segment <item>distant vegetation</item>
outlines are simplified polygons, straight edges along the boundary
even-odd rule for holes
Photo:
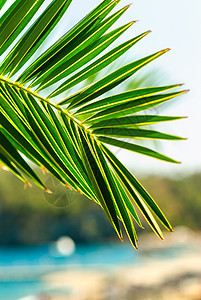
[[[77,242],[102,242],[111,239],[117,240],[115,232],[102,211],[96,204],[76,192],[71,191],[52,181],[50,175],[45,175],[48,181],[48,186],[50,186],[54,193],[52,194],[43,193],[40,189],[35,186],[31,188],[27,186],[25,191],[20,181],[13,175],[9,172],[0,170],[0,245],[17,244],[33,244],[53,241],[64,235],[69,235]],[[154,197],[158,203],[163,209],[173,226],[184,225],[189,227],[194,230],[201,230],[201,220],[200,216],[201,206],[201,174],[196,174],[183,179],[175,180],[166,178],[150,177],[141,180],[144,185]],[[140,233],[145,232],[141,230]]]

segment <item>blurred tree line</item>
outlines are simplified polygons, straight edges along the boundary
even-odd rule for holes
[[[53,193],[47,194],[35,186],[31,188],[27,186],[25,191],[22,183],[11,173],[0,169],[0,245],[7,245],[44,243],[57,240],[61,236],[67,235],[73,238],[77,242],[102,242],[111,239],[117,239],[115,232],[101,209],[93,202],[76,192],[68,189],[59,184],[48,173],[44,177]],[[182,179],[175,180],[167,178],[153,177],[148,177],[140,180],[150,192],[165,212],[173,226],[184,225],[189,227],[194,230],[201,230],[201,220],[200,216],[201,206],[201,173],[189,176]],[[140,230],[140,234],[146,231]]]

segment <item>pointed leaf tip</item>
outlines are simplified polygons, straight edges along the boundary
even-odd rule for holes
[[[72,187],[67,184],[65,184],[65,188],[66,187],[71,190],[74,190],[71,188]]]
[[[129,24],[131,25],[137,22],[137,20],[133,20],[135,21],[131,21]]]
[[[160,51],[163,53],[165,53],[171,50],[170,48],[166,48],[166,49]]]
[[[44,188],[44,189],[47,193],[52,194],[52,191],[47,188]]]
[[[26,186],[32,187],[32,185],[28,180],[24,182],[24,190],[28,187]]]
[[[131,4],[126,5],[123,9],[127,9],[134,3],[129,3]]]
[[[0,166],[2,170],[7,171],[9,171],[9,168],[3,165]]]

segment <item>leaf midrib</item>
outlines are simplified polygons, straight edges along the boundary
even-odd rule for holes
[[[33,91],[29,88],[24,87],[23,85],[17,82],[14,82],[6,78],[4,78],[1,74],[0,77],[0,81],[7,83],[7,84],[15,87],[21,89],[31,95],[35,97],[40,101],[47,103],[53,107],[58,111],[62,112],[64,114],[70,119],[74,122],[80,127],[83,129],[94,138],[95,138],[95,136],[90,129],[88,129],[85,125],[75,118],[65,110],[64,110],[58,105],[51,102],[50,101],[48,98],[45,98],[39,95],[35,92]]]

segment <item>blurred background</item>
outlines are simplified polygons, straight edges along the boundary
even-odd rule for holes
[[[122,91],[139,87],[185,83],[185,88],[191,89],[189,93],[152,112],[157,114],[187,116],[186,119],[163,125],[156,128],[188,138],[188,141],[174,142],[163,142],[151,145],[165,154],[181,161],[182,165],[175,165],[156,160],[127,151],[112,149],[117,156],[142,183],[163,210],[173,226],[174,234],[164,231],[165,241],[159,240],[144,222],[145,230],[137,230],[139,237],[139,251],[134,250],[127,240],[122,244],[118,239],[113,229],[107,220],[104,213],[96,204],[77,193],[64,188],[49,174],[42,175],[42,170],[36,170],[54,193],[50,194],[45,193],[35,186],[24,189],[23,184],[13,175],[4,169],[0,169],[0,299],[21,300],[63,299],[78,300],[85,299],[116,300],[150,300],[155,299],[170,300],[201,300],[201,163],[200,154],[201,150],[200,135],[201,122],[200,118],[201,104],[200,80],[201,58],[200,54],[201,44],[200,30],[201,26],[200,14],[201,8],[201,0],[186,1],[135,0],[132,6],[115,26],[134,20],[139,20],[117,43],[151,29],[152,33],[135,46],[109,68],[116,68],[121,64],[137,59],[168,47],[172,50],[142,70],[118,88]],[[43,50],[100,2],[96,0],[74,0],[67,13],[64,17],[66,25],[58,26],[44,46]],[[118,7],[129,4],[127,0],[123,0]],[[105,70],[100,76],[109,71]]]

